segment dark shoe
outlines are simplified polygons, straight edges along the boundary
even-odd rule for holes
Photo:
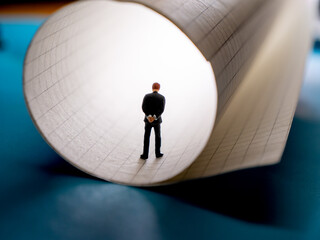
[[[160,158],[165,154],[162,153],[158,153],[160,154],[156,154],[156,158]]]
[[[140,159],[146,160],[147,158],[148,160],[148,156],[142,155],[141,154]]]

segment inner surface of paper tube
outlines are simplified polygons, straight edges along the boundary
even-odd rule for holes
[[[212,67],[193,44],[175,25],[159,14],[141,5],[136,4],[105,1],[81,1],[69,5],[57,12],[46,21],[36,34],[30,46],[26,57],[24,71],[24,92],[28,108],[36,126],[49,144],[62,156],[71,163],[86,172],[103,179],[134,185],[159,182],[174,176],[190,165],[206,145],[214,124],[217,102],[217,92]],[[143,96],[151,91],[152,82],[159,82],[161,86],[160,93],[166,97],[166,107],[162,117],[162,151],[165,155],[160,159],[156,159],[154,153],[154,134],[151,135],[149,160],[145,161],[139,158],[143,148],[144,116],[141,108]]]

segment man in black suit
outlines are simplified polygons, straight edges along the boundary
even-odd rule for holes
[[[155,136],[155,154],[158,159],[164,155],[160,152],[161,142],[161,136],[160,125],[162,122],[161,114],[163,113],[165,106],[165,97],[157,92],[160,90],[160,84],[155,82],[152,86],[153,92],[145,95],[142,105],[142,109],[145,114],[145,119],[144,117],[145,126],[144,143],[143,154],[139,157],[142,159],[147,159],[149,151],[149,143],[150,135],[152,127],[154,128]]]

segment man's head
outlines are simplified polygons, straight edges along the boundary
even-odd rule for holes
[[[153,91],[157,91],[157,93],[160,89],[160,84],[156,82],[154,84],[153,82],[152,89]]]

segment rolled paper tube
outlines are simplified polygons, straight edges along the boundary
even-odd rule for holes
[[[31,117],[42,136],[55,151],[74,166],[98,178],[123,184],[141,186],[153,186],[191,179],[211,176],[244,168],[279,163],[287,139],[298,97],[303,74],[305,59],[310,45],[312,16],[309,5],[300,0],[230,0],[226,1],[212,0],[140,0],[136,1],[81,1],[72,3],[62,8],[47,19],[33,38],[26,55],[24,67],[24,95]],[[144,114],[141,109],[142,99],[151,90],[152,82],[159,82],[161,86],[160,93],[166,97],[166,105],[161,124],[163,158],[155,159],[153,135],[151,139],[149,157],[146,161],[139,158],[143,148]]]

